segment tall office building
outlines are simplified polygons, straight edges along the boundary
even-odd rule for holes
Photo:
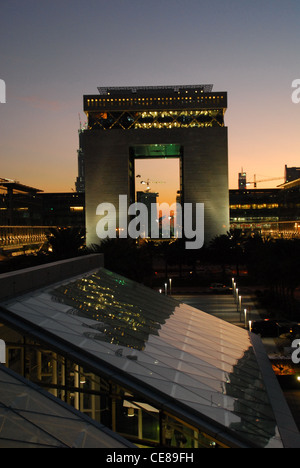
[[[155,217],[158,218],[157,207],[157,199],[159,194],[155,192],[145,191],[146,192],[141,191],[137,191],[137,202],[142,204],[146,206],[148,213],[147,220],[147,225],[141,227],[141,232],[144,232],[144,237],[150,237],[151,235],[151,213],[154,212]]]
[[[85,159],[87,245],[99,243],[96,231],[96,226],[99,220],[96,211],[99,204],[106,202],[113,204],[120,216],[128,215],[118,211],[119,195],[128,195],[128,205],[135,201],[135,159],[143,159],[178,158],[180,164],[181,204],[192,204],[194,225],[195,227],[196,203],[205,204],[205,241],[209,242],[215,236],[225,233],[229,228],[228,155],[228,137],[224,117],[227,106],[227,92],[212,92],[212,85],[188,86],[98,88],[99,95],[84,95],[84,110],[88,119],[87,128],[82,132],[81,143]]]
[[[291,182],[300,179],[300,167],[291,167],[289,168],[286,164],[285,169],[285,182]]]
[[[242,190],[246,188],[247,184],[247,175],[246,173],[242,171],[243,172],[239,173],[239,190]]]
[[[81,128],[79,131],[79,149],[77,150],[78,156],[78,176],[76,180],[75,186],[76,188],[76,192],[80,193],[84,193],[85,191],[85,164],[84,153],[83,153],[81,141],[82,141],[82,135],[83,131]]]

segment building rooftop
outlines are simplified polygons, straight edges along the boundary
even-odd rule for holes
[[[118,129],[127,130],[134,129],[189,128],[219,126],[224,126],[224,115],[227,108],[227,92],[212,92],[213,85],[184,85],[182,86],[116,87],[98,87],[99,94],[83,96],[84,110],[87,114],[88,118],[87,130],[105,130]]]
[[[184,85],[162,86],[144,86],[122,87],[98,87],[99,94],[103,96],[113,95],[112,96],[127,94],[144,94],[155,94],[159,93],[170,94],[185,92],[198,92],[211,93],[213,88],[213,84],[200,84],[196,85]]]
[[[12,371],[0,364],[0,448],[119,448],[117,449],[132,447],[128,442],[102,425],[97,423],[80,412],[75,410],[39,387],[21,377]]]
[[[280,188],[287,190],[295,188],[300,187],[300,178],[298,179],[293,180],[291,181],[283,183],[285,184],[280,185]]]
[[[0,311],[0,321],[21,330],[26,330],[40,342],[47,343],[54,349],[78,360],[133,392],[144,396],[149,404],[169,412],[225,444],[234,447],[300,447],[300,436],[259,338],[246,331],[120,276],[102,268],[2,303]]]
[[[0,178],[0,186],[1,188],[10,189],[20,192],[27,193],[34,193],[43,192],[42,190],[38,189],[28,186],[22,184],[17,181],[12,180],[3,178]]]

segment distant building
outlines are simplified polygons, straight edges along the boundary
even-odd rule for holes
[[[147,208],[148,212],[148,225],[146,226],[141,226],[141,232],[145,232],[145,237],[150,237],[151,233],[151,213],[156,208],[151,206],[157,204],[158,193],[148,192],[138,191],[137,194],[137,202],[140,203],[144,204]],[[156,209],[156,219],[158,215],[157,211],[157,207]]]
[[[77,152],[78,154],[78,176],[76,180],[75,186],[76,188],[76,192],[80,193],[84,193],[85,191],[85,163],[84,154],[81,145],[82,130],[80,128],[79,135],[79,148]]]
[[[84,193],[68,192],[64,193],[44,193],[39,195],[39,199],[41,203],[40,208],[40,225],[46,226],[69,227],[79,227],[83,228],[85,225],[85,202]]]
[[[11,179],[0,178],[0,225],[11,226],[29,226],[38,222],[39,218],[40,202],[38,196],[42,191],[42,190],[27,186]]]
[[[41,190],[26,186],[18,182],[6,179],[0,179],[0,251],[18,252],[22,250],[27,252],[39,250],[46,240],[46,236],[49,227],[72,227],[85,228],[85,198],[84,193],[43,193]]]
[[[203,203],[205,207],[205,240],[207,244],[215,235],[225,234],[229,227],[228,166],[228,153],[227,128],[224,122],[224,117],[227,107],[227,92],[212,92],[212,85],[187,86],[98,88],[99,94],[84,96],[84,110],[88,118],[87,128],[82,134],[82,149],[85,157],[86,179],[86,214],[87,244],[95,244],[100,242],[95,229],[100,218],[96,215],[97,205],[107,202],[119,207],[119,194],[127,195],[129,205],[135,201],[135,183],[134,165],[136,159],[179,158],[180,163],[181,203],[191,203],[196,210],[196,203]],[[127,212],[119,214],[127,216]]]
[[[252,224],[266,222],[278,222],[280,217],[279,206],[279,197],[280,189],[246,189],[230,190],[230,218],[231,224],[235,227],[246,225],[250,227]]]
[[[284,184],[275,189],[258,189],[230,190],[230,218],[231,228],[246,231],[256,232],[269,235],[275,237],[280,236],[291,237],[300,235],[300,179]]]
[[[247,174],[245,172],[241,172],[240,174],[239,172],[239,188],[240,190],[244,190],[246,188],[247,184]]]
[[[295,180],[300,179],[300,167],[294,167],[288,168],[286,164],[285,169],[285,182],[291,182]]]

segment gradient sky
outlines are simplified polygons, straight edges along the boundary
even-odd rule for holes
[[[79,113],[83,124],[85,117],[82,107],[82,95],[95,94],[98,86],[129,86],[213,83],[215,91],[228,91],[228,108],[224,121],[229,129],[229,172],[230,188],[236,188],[238,173],[243,167],[251,181],[256,173],[258,180],[283,177],[284,165],[300,166],[300,105],[293,104],[291,99],[293,79],[300,78],[299,54],[300,36],[300,0],[150,0],[59,0],[0,0],[0,79],[5,80],[7,88],[7,103],[0,106],[0,177],[11,178],[46,191],[72,191],[77,173],[77,160]],[[258,185],[262,188],[278,185],[280,180]]]

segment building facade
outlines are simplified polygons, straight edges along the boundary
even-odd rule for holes
[[[85,225],[85,197],[83,192],[57,193],[45,193],[41,190],[32,188],[14,181],[6,179],[0,179],[0,250],[8,254],[13,254],[38,251],[47,241],[47,234],[49,231],[49,227],[71,227],[84,229]]]
[[[79,149],[77,150],[78,158],[78,176],[77,176],[75,184],[76,192],[80,193],[84,193],[85,191],[85,165],[84,154],[82,150],[81,145],[82,127],[79,131]]]
[[[232,229],[241,229],[245,231],[255,232],[272,237],[280,237],[291,238],[300,236],[300,179],[282,184],[279,188],[273,189],[258,189],[230,190],[230,220]]]
[[[286,183],[294,181],[299,179],[300,177],[300,167],[288,167],[286,164],[285,169],[285,181]]]
[[[128,204],[135,202],[135,159],[178,158],[180,162],[181,196],[181,203],[191,203],[195,209],[197,203],[205,203],[205,242],[209,242],[215,236],[225,233],[229,228],[228,161],[228,136],[224,121],[224,116],[227,106],[227,94],[223,92],[212,92],[212,85],[198,85],[196,86],[181,86],[122,88],[98,88],[100,94],[84,96],[84,109],[88,119],[87,129],[81,135],[81,145],[85,160],[87,245],[100,243],[95,228],[100,219],[96,212],[99,203],[110,203],[115,206],[119,215],[127,217],[127,213],[118,212],[119,195],[128,195]]]
[[[241,172],[240,174],[239,172],[239,189],[242,190],[246,188],[247,184],[247,174],[245,172]]]

